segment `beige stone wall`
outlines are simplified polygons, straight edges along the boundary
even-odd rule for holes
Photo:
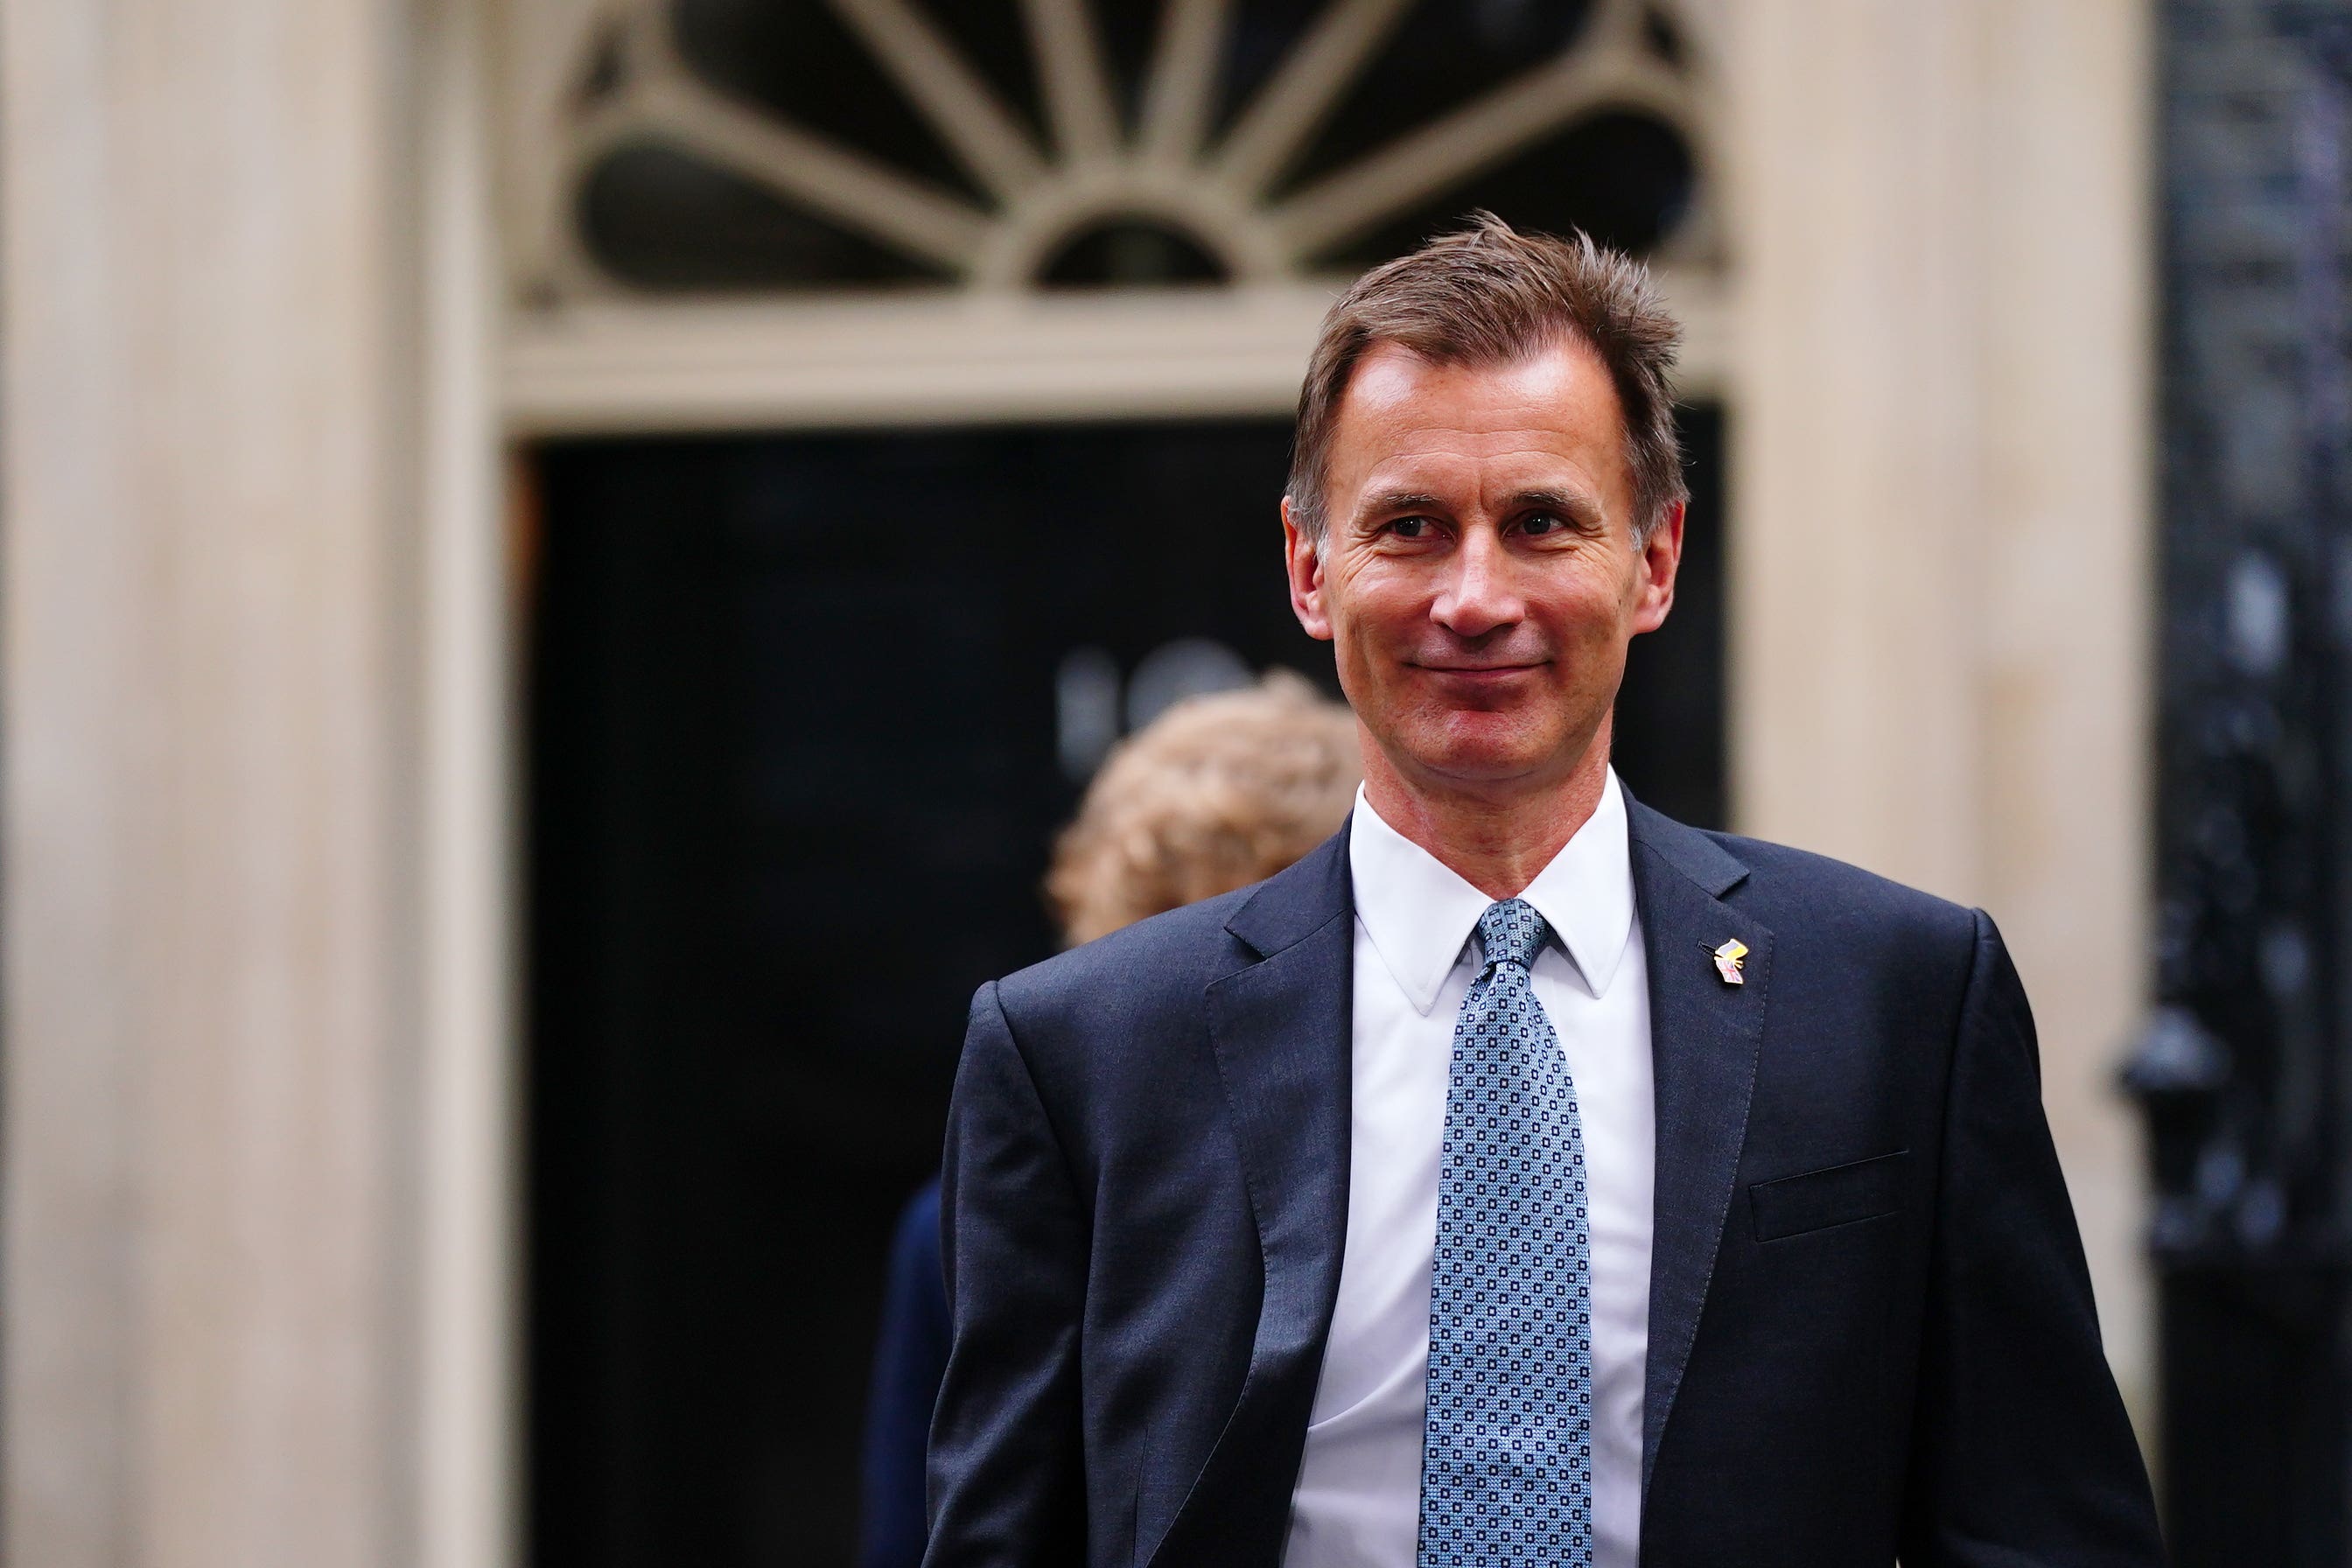
[[[1733,99],[1739,352],[1734,386],[1732,623],[1735,797],[1744,828],[1831,853],[1990,910],[2001,926],[2033,998],[2042,1039],[2045,1096],[2093,1266],[2111,1357],[2137,1411],[2149,1410],[2149,1347],[2137,1125],[2112,1077],[2145,1003],[2147,931],[2150,362],[2147,16],[2123,0],[1924,0],[1902,5],[1758,0],[1726,8]]]
[[[497,1560],[507,1479],[495,1437],[508,1395],[499,1351],[503,1128],[494,1126],[502,933],[492,919],[506,829],[497,819],[497,537],[489,526],[488,321],[469,322],[462,11],[368,0],[0,0],[0,667],[6,709],[0,775],[0,1026],[5,1026],[0,1554],[28,1568],[331,1568]]]

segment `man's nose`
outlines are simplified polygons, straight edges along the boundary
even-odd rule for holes
[[[1514,584],[1512,562],[1495,531],[1475,528],[1467,531],[1446,565],[1446,578],[1433,606],[1433,619],[1459,637],[1475,637],[1522,619],[1525,608]]]

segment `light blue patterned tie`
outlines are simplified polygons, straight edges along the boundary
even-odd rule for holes
[[[1549,930],[1531,905],[1517,899],[1489,906],[1478,921],[1486,960],[1457,1019],[1441,1152],[1418,1563],[1421,1566],[1528,1564],[1590,1566],[1592,1556],[1591,1255],[1583,1144],[1573,1085],[1554,1028],[1531,990],[1530,967]]]

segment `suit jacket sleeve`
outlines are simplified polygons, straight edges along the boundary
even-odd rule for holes
[[[2021,984],[1991,922],[1980,911],[1948,1085],[1913,1449],[1899,1557],[1907,1568],[2157,1568],[2162,1558],[2145,1469],[2102,1350],[2087,1267],[2042,1105],[2036,1037]]]
[[[992,982],[974,1000],[950,1108],[941,1184],[942,1240],[952,1335],[947,1370],[932,1423],[929,1467],[931,1531],[925,1568],[1035,1568],[1084,1562],[1085,1529],[1077,1354],[1087,1266],[1087,1222],[1066,1156]]]

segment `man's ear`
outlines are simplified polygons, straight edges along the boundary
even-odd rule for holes
[[[1671,609],[1684,537],[1685,504],[1676,501],[1640,548],[1633,622],[1635,634],[1654,631],[1664,623]]]
[[[1318,640],[1332,641],[1333,632],[1323,602],[1323,568],[1319,552],[1298,521],[1289,497],[1284,497],[1281,507],[1290,602],[1296,616],[1307,635]]]

